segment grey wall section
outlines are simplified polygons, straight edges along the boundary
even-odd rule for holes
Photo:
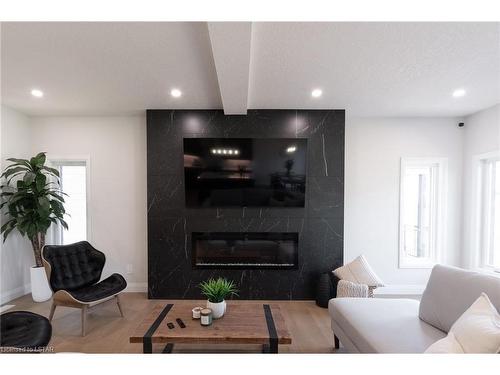
[[[314,299],[316,282],[321,272],[332,270],[343,263],[344,179],[344,160],[345,110],[250,110],[246,116],[225,116],[222,110],[147,110],[148,211],[148,298],[201,298],[197,283],[208,278],[222,276],[235,280],[239,285],[241,299]],[[306,208],[253,208],[187,209],[184,202],[183,165],[183,137],[272,138],[308,138]],[[223,232],[299,232],[299,266],[297,270],[235,270],[191,269],[191,233],[204,231]]]

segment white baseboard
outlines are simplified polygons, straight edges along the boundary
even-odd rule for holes
[[[9,302],[15,299],[25,295],[31,293],[31,284],[26,284],[26,285],[7,291],[1,293],[0,298],[0,304],[4,304]]]
[[[128,283],[127,288],[123,291],[126,292],[147,292],[148,287],[146,282],[144,283]]]

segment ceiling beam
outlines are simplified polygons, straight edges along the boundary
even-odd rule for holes
[[[249,81],[249,73],[250,63],[252,22],[208,22],[208,27],[210,39],[224,111],[225,115],[247,114]]]

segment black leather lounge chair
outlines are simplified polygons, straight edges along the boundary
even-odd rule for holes
[[[46,245],[42,250],[42,257],[49,283],[54,294],[49,319],[51,321],[57,306],[64,306],[82,309],[82,337],[86,332],[86,317],[88,308],[109,300],[115,298],[122,318],[123,312],[120,304],[119,293],[125,289],[127,284],[122,275],[115,273],[99,282],[105,262],[105,254],[92,247],[86,240],[72,244],[66,245]]]
[[[4,312],[0,317],[0,347],[2,347],[2,352],[39,352],[45,350],[50,341],[52,332],[52,328],[48,319],[38,314],[25,311]]]

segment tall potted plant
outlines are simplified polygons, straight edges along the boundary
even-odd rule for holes
[[[202,294],[207,297],[207,308],[211,309],[213,314],[213,318],[216,319],[221,318],[224,314],[226,310],[226,305],[225,298],[231,295],[237,295],[238,290],[235,283],[224,278],[212,279],[212,278],[207,281],[203,282],[199,284]]]
[[[46,166],[46,154],[42,152],[28,160],[12,158],[6,159],[12,163],[7,166],[0,177],[5,179],[0,196],[2,200],[0,208],[6,207],[4,214],[8,219],[0,228],[4,241],[13,230],[17,230],[23,237],[27,237],[31,242],[34,254],[35,264],[30,270],[32,294],[33,300],[37,302],[48,300],[52,295],[43,266],[41,255],[41,251],[45,243],[45,238],[47,231],[52,224],[60,223],[65,229],[69,228],[63,217],[65,213],[63,194],[60,190],[59,170]]]

